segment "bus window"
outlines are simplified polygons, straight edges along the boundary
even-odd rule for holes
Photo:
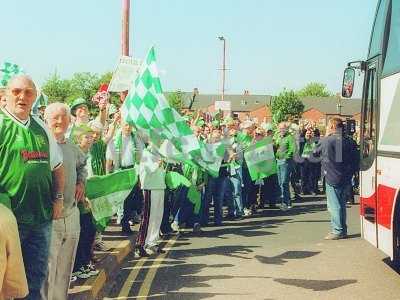
[[[386,16],[387,10],[387,6],[388,0],[380,0],[379,6],[376,17],[372,33],[370,45],[368,58],[371,58],[377,55],[382,53],[382,45],[385,27]]]
[[[376,85],[376,69],[377,68],[373,67],[369,69],[367,75],[367,95],[365,95],[366,103],[365,101],[363,109],[363,113],[362,148],[362,160],[361,165],[363,170],[368,169],[372,164],[374,160],[375,154],[376,128],[376,124],[375,120],[376,116],[376,100],[377,96]]]
[[[392,0],[392,14],[390,28],[390,32],[387,51],[383,71],[383,76],[391,75],[395,73],[400,72],[400,0]]]

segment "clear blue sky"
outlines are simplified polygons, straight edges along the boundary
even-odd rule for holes
[[[197,86],[201,93],[217,93],[220,89],[221,79],[222,43],[216,37],[223,34],[227,41],[227,93],[242,93],[246,88],[253,94],[275,94],[285,87],[297,89],[312,81],[324,82],[332,92],[340,91],[343,70],[347,61],[366,58],[370,33],[377,0],[302,0],[131,0],[131,50],[135,57],[142,58],[153,43],[156,47],[159,68],[162,72],[164,90],[180,89],[190,91]],[[21,65],[40,83],[56,70],[64,78],[76,72],[86,71],[99,73],[114,70],[120,52],[121,0],[71,0],[65,1],[43,0],[2,1],[0,34],[1,38],[0,61],[9,60]]]

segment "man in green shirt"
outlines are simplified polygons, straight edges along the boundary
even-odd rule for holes
[[[293,158],[296,148],[295,140],[293,136],[288,132],[288,122],[283,122],[278,125],[279,132],[275,139],[277,166],[277,171],[279,184],[281,192],[281,209],[286,210],[291,208],[291,201],[290,197],[289,184],[291,173],[293,169]]]
[[[7,85],[6,94],[6,106],[0,110],[0,193],[10,199],[11,208],[17,220],[29,290],[29,295],[27,299],[40,299],[40,290],[47,274],[49,248],[51,236],[52,220],[60,218],[63,210],[64,168],[62,164],[62,155],[54,139],[40,119],[30,115],[32,106],[37,96],[35,84],[27,75],[13,77]]]

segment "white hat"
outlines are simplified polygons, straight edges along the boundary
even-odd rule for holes
[[[254,124],[251,120],[247,120],[243,122],[240,127],[243,129],[247,129],[253,127],[254,125]]]
[[[273,130],[273,127],[271,123],[262,123],[261,126],[265,131]]]
[[[94,130],[96,130],[102,132],[104,129],[104,127],[101,123],[101,122],[95,119],[96,120],[93,120],[89,122],[89,126]]]

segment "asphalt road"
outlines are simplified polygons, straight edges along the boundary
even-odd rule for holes
[[[329,231],[329,219],[325,199],[321,198],[305,198],[298,202],[291,211],[263,210],[253,217],[234,222],[226,222],[225,226],[204,228],[204,232],[199,236],[188,233],[170,237],[165,243],[166,254],[146,259],[139,259],[129,256],[124,263],[115,286],[105,299],[182,299],[186,300],[209,299],[243,299],[247,300],[294,299],[400,299],[400,275],[389,266],[385,255],[360,238],[360,224],[357,205],[348,208],[349,239],[334,241],[324,241],[324,237]]]

